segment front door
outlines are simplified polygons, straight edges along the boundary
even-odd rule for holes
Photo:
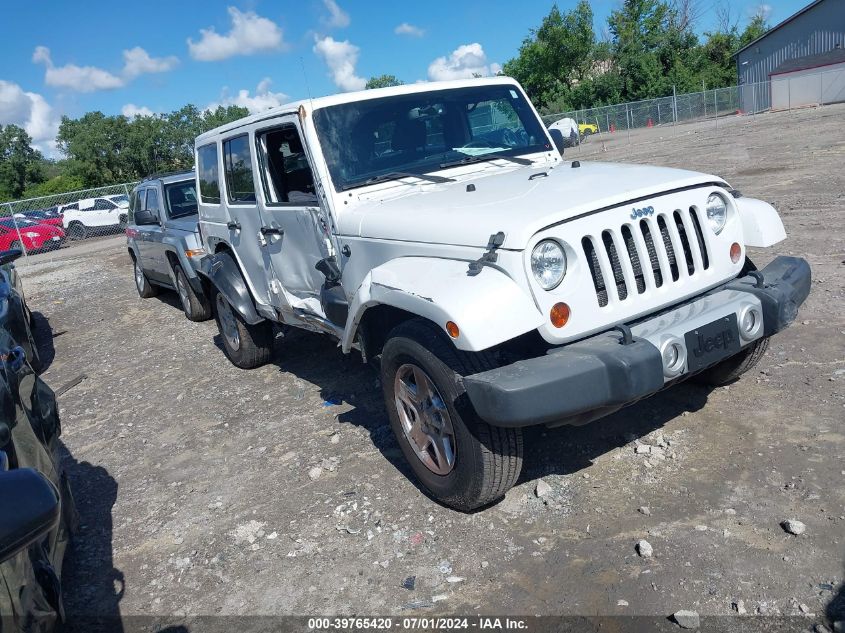
[[[319,297],[325,278],[315,267],[320,260],[335,254],[334,238],[328,214],[320,205],[316,193],[315,180],[296,117],[291,117],[288,122],[256,131],[257,164],[263,196],[260,205],[266,236],[265,251],[271,261],[270,296],[279,306],[286,304],[324,317]]]

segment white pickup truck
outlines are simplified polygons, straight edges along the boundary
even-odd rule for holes
[[[638,165],[564,160],[562,134],[548,131],[518,83],[502,77],[441,83],[417,84],[306,100],[246,118],[205,133],[196,140],[199,225],[206,251],[199,270],[214,309],[226,354],[237,367],[252,368],[271,360],[276,323],[332,335],[345,353],[357,348],[365,359],[379,359],[384,399],[394,433],[416,476],[435,498],[457,509],[470,510],[499,499],[517,480],[523,459],[522,426],[587,423],[693,375],[714,385],[732,381],[758,361],[770,337],[793,321],[810,288],[810,268],[802,258],[779,257],[759,272],[746,257],[746,247],[770,247],[786,237],[778,212],[767,203],[742,196],[720,177],[680,170]]]

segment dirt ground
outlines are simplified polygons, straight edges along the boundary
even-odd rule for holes
[[[49,365],[45,378],[60,395],[68,464],[83,528],[66,562],[66,610],[73,615],[161,615],[166,623],[191,615],[246,614],[538,614],[667,616],[682,608],[708,616],[736,614],[736,602],[750,614],[794,616],[784,630],[808,630],[814,622],[845,620],[843,569],[845,550],[845,302],[843,207],[845,191],[845,105],[815,109],[710,122],[594,137],[566,158],[630,161],[689,168],[722,175],[747,195],[769,200],[779,209],[790,237],[774,250],[752,253],[760,265],[779,253],[806,256],[814,271],[813,290],[793,327],[776,337],[760,367],[730,387],[713,390],[686,383],[584,428],[532,429],[526,435],[525,466],[519,483],[500,504],[472,514],[459,514],[433,502],[415,486],[389,429],[375,373],[355,355],[346,358],[327,337],[295,332],[279,343],[273,364],[251,372],[235,369],[220,351],[215,324],[186,321],[172,292],[147,301],[137,298],[122,238],[98,242],[96,249],[34,258],[20,267],[32,309],[40,313]],[[779,524],[789,518],[807,524],[803,535],[789,535]],[[634,548],[639,539],[649,540],[654,556],[643,559]],[[640,443],[664,447],[657,456],[636,452]],[[534,495],[540,478],[552,488],[542,500]]]

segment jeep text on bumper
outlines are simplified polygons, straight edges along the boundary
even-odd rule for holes
[[[547,355],[464,377],[467,393],[478,415],[489,424],[511,427],[541,424],[553,425],[586,423],[658,391],[667,384],[703,370],[728,358],[762,337],[771,335],[787,327],[796,317],[798,308],[809,294],[811,281],[810,267],[804,259],[780,256],[760,272],[731,282],[681,306],[631,325],[632,339],[627,341],[625,333],[615,332],[604,333],[570,345],[552,348]]]

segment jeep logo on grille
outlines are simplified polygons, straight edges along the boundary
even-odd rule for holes
[[[656,212],[652,206],[648,206],[643,208],[634,208],[630,216],[634,220],[641,217],[650,216]]]

